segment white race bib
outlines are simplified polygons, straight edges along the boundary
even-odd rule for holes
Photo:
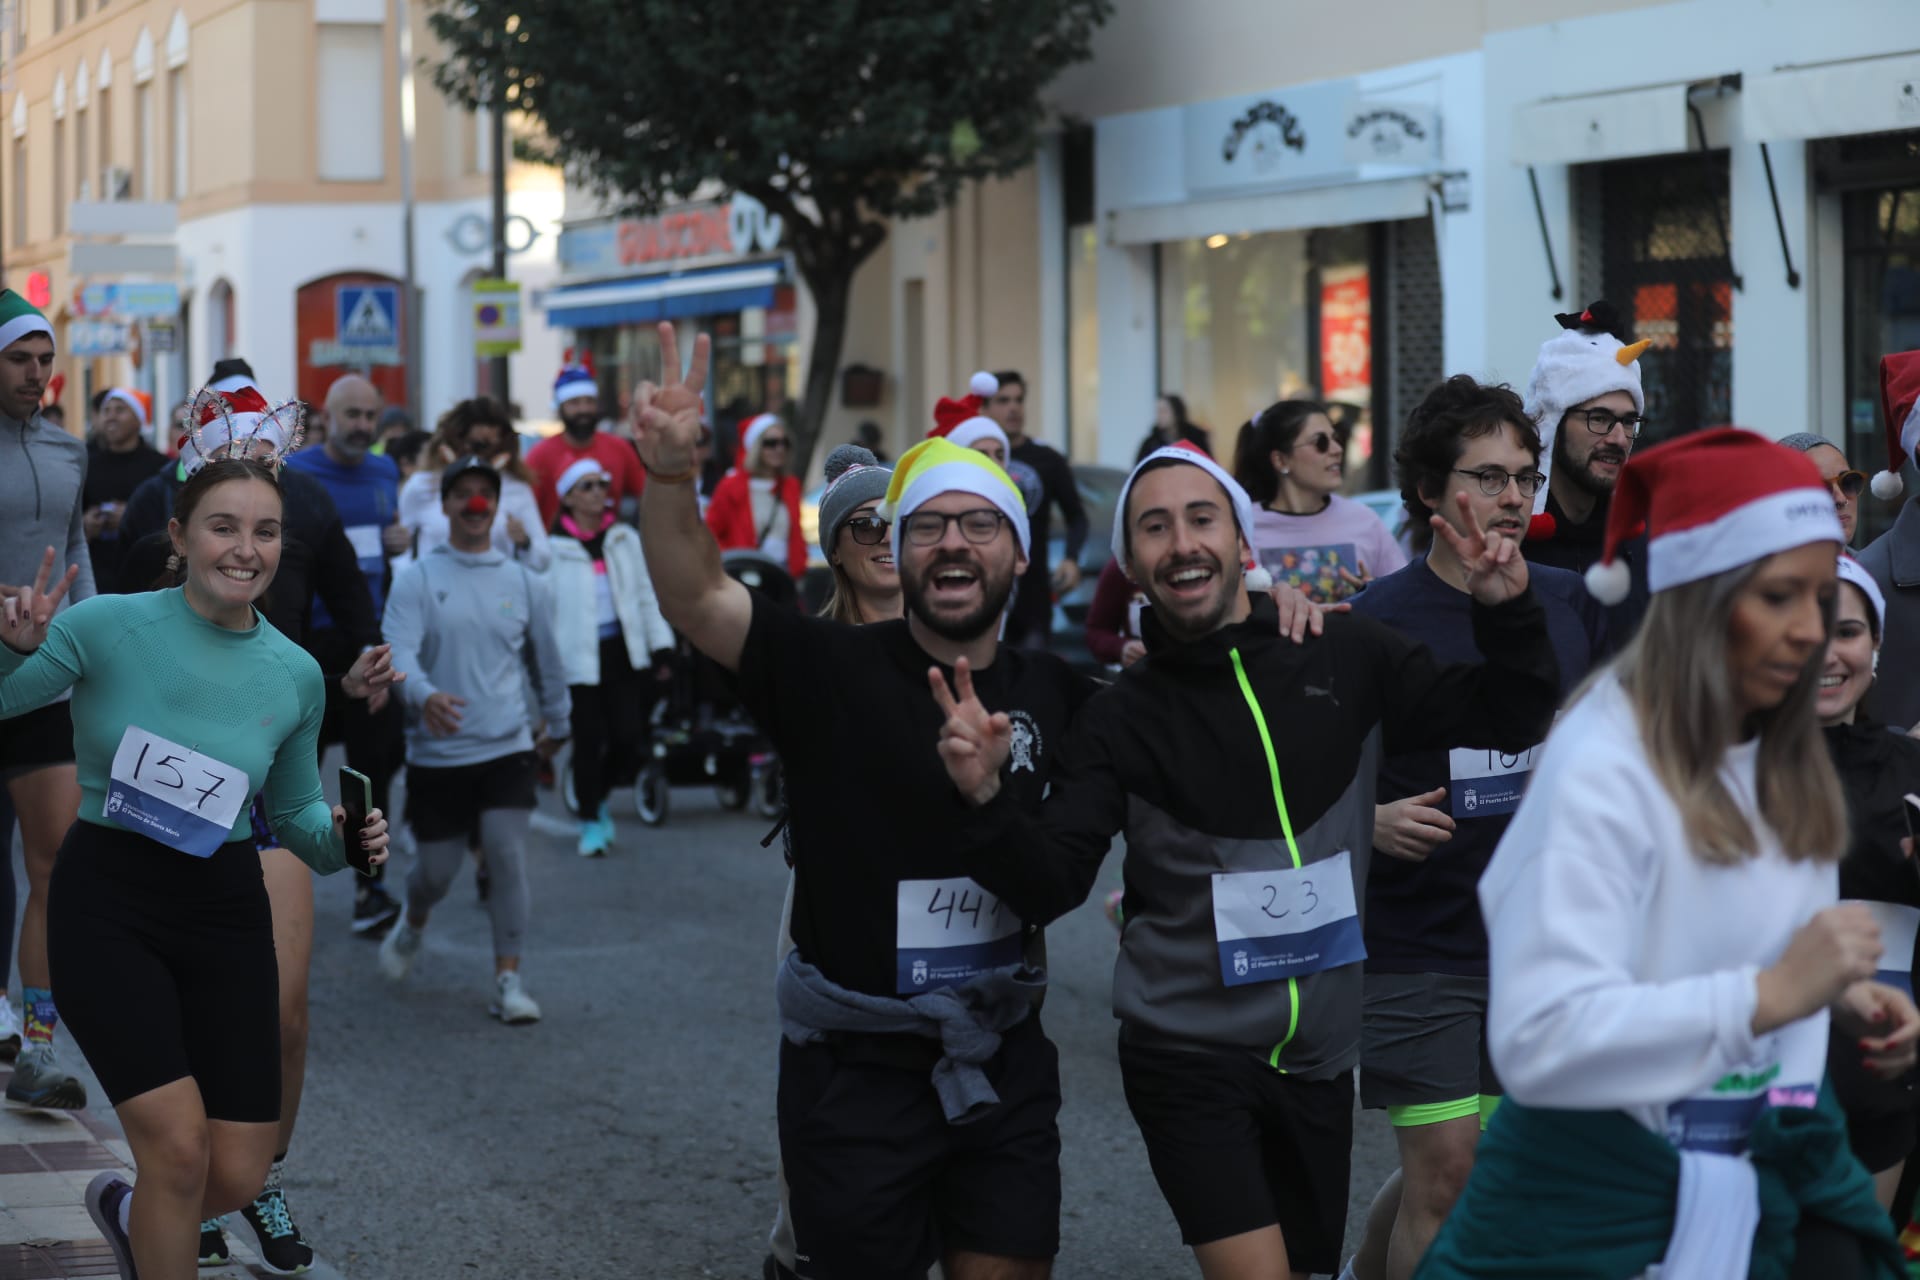
[[[224,842],[253,791],[247,773],[135,726],[127,727],[112,763],[103,816],[123,827],[176,850],[207,858]]]
[[[1349,851],[1341,851],[1332,857],[1297,868],[1237,873],[1217,873],[1212,876],[1213,906],[1222,976],[1227,986],[1279,980],[1346,965],[1364,959],[1365,951],[1354,895]]]
[[[1860,905],[1867,907],[1880,928],[1883,951],[1876,979],[1913,995],[1911,963],[1914,953],[1916,938],[1920,933],[1920,909],[1896,904],[1874,901],[1860,901]]]
[[[1528,782],[1541,746],[1537,745],[1517,755],[1482,748],[1454,748],[1449,753],[1449,809],[1454,818],[1498,816],[1515,813]]]
[[[946,880],[900,880],[897,895],[896,991],[907,996],[958,984],[987,971],[1023,962],[1022,920],[1002,902],[971,879],[960,877]]]
[[[379,560],[384,557],[383,530],[381,525],[367,524],[363,525],[346,526],[345,532],[357,558],[363,560]]]
[[[1763,1109],[1779,1106],[1814,1107],[1826,1064],[1827,1028],[1824,1018],[1814,1022],[1803,1021],[1758,1038],[1753,1059],[1721,1077],[1707,1092],[1668,1106],[1667,1137],[1676,1147],[1722,1154],[1740,1155],[1747,1150],[1751,1127]]]

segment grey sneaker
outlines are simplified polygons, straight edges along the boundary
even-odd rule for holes
[[[518,972],[510,971],[496,975],[496,995],[489,1008],[490,1014],[508,1025],[519,1025],[537,1022],[542,1015],[538,1004],[525,992]]]
[[[395,982],[404,980],[423,940],[423,932],[413,927],[404,917],[395,923],[381,943],[379,951],[380,967],[387,978]]]
[[[8,1102],[28,1107],[47,1110],[79,1110],[86,1106],[85,1085],[59,1067],[52,1044],[33,1042],[22,1049],[16,1059],[12,1076],[4,1093]]]
[[[120,1204],[134,1189],[116,1173],[104,1171],[94,1177],[85,1191],[84,1201],[90,1216],[113,1253],[120,1280],[138,1280],[128,1236],[120,1222]]]

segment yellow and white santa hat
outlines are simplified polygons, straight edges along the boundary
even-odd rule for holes
[[[946,493],[960,492],[979,496],[1007,516],[1024,557],[1030,555],[1030,526],[1025,504],[1017,486],[1000,467],[984,454],[961,446],[944,437],[934,437],[915,445],[899,459],[878,514],[892,523],[892,539],[896,561],[901,553],[901,523],[929,500]]]

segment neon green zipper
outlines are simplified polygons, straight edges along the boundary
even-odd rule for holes
[[[1230,650],[1230,657],[1241,693],[1251,713],[1264,750],[1276,809],[1282,828],[1285,841],[1295,870],[1303,866],[1284,797],[1275,751],[1262,710],[1254,694],[1238,649]],[[1300,1016],[1300,999],[1296,978],[1290,976],[1286,979],[1290,1005],[1289,1025],[1286,1034],[1273,1048],[1268,1059],[1269,1064],[1276,1072],[1287,1073],[1279,1064],[1282,1053],[1298,1032]]]

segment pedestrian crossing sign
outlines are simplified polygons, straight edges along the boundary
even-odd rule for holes
[[[382,348],[399,346],[397,287],[385,285],[342,285],[336,289],[336,343],[345,348]]]

